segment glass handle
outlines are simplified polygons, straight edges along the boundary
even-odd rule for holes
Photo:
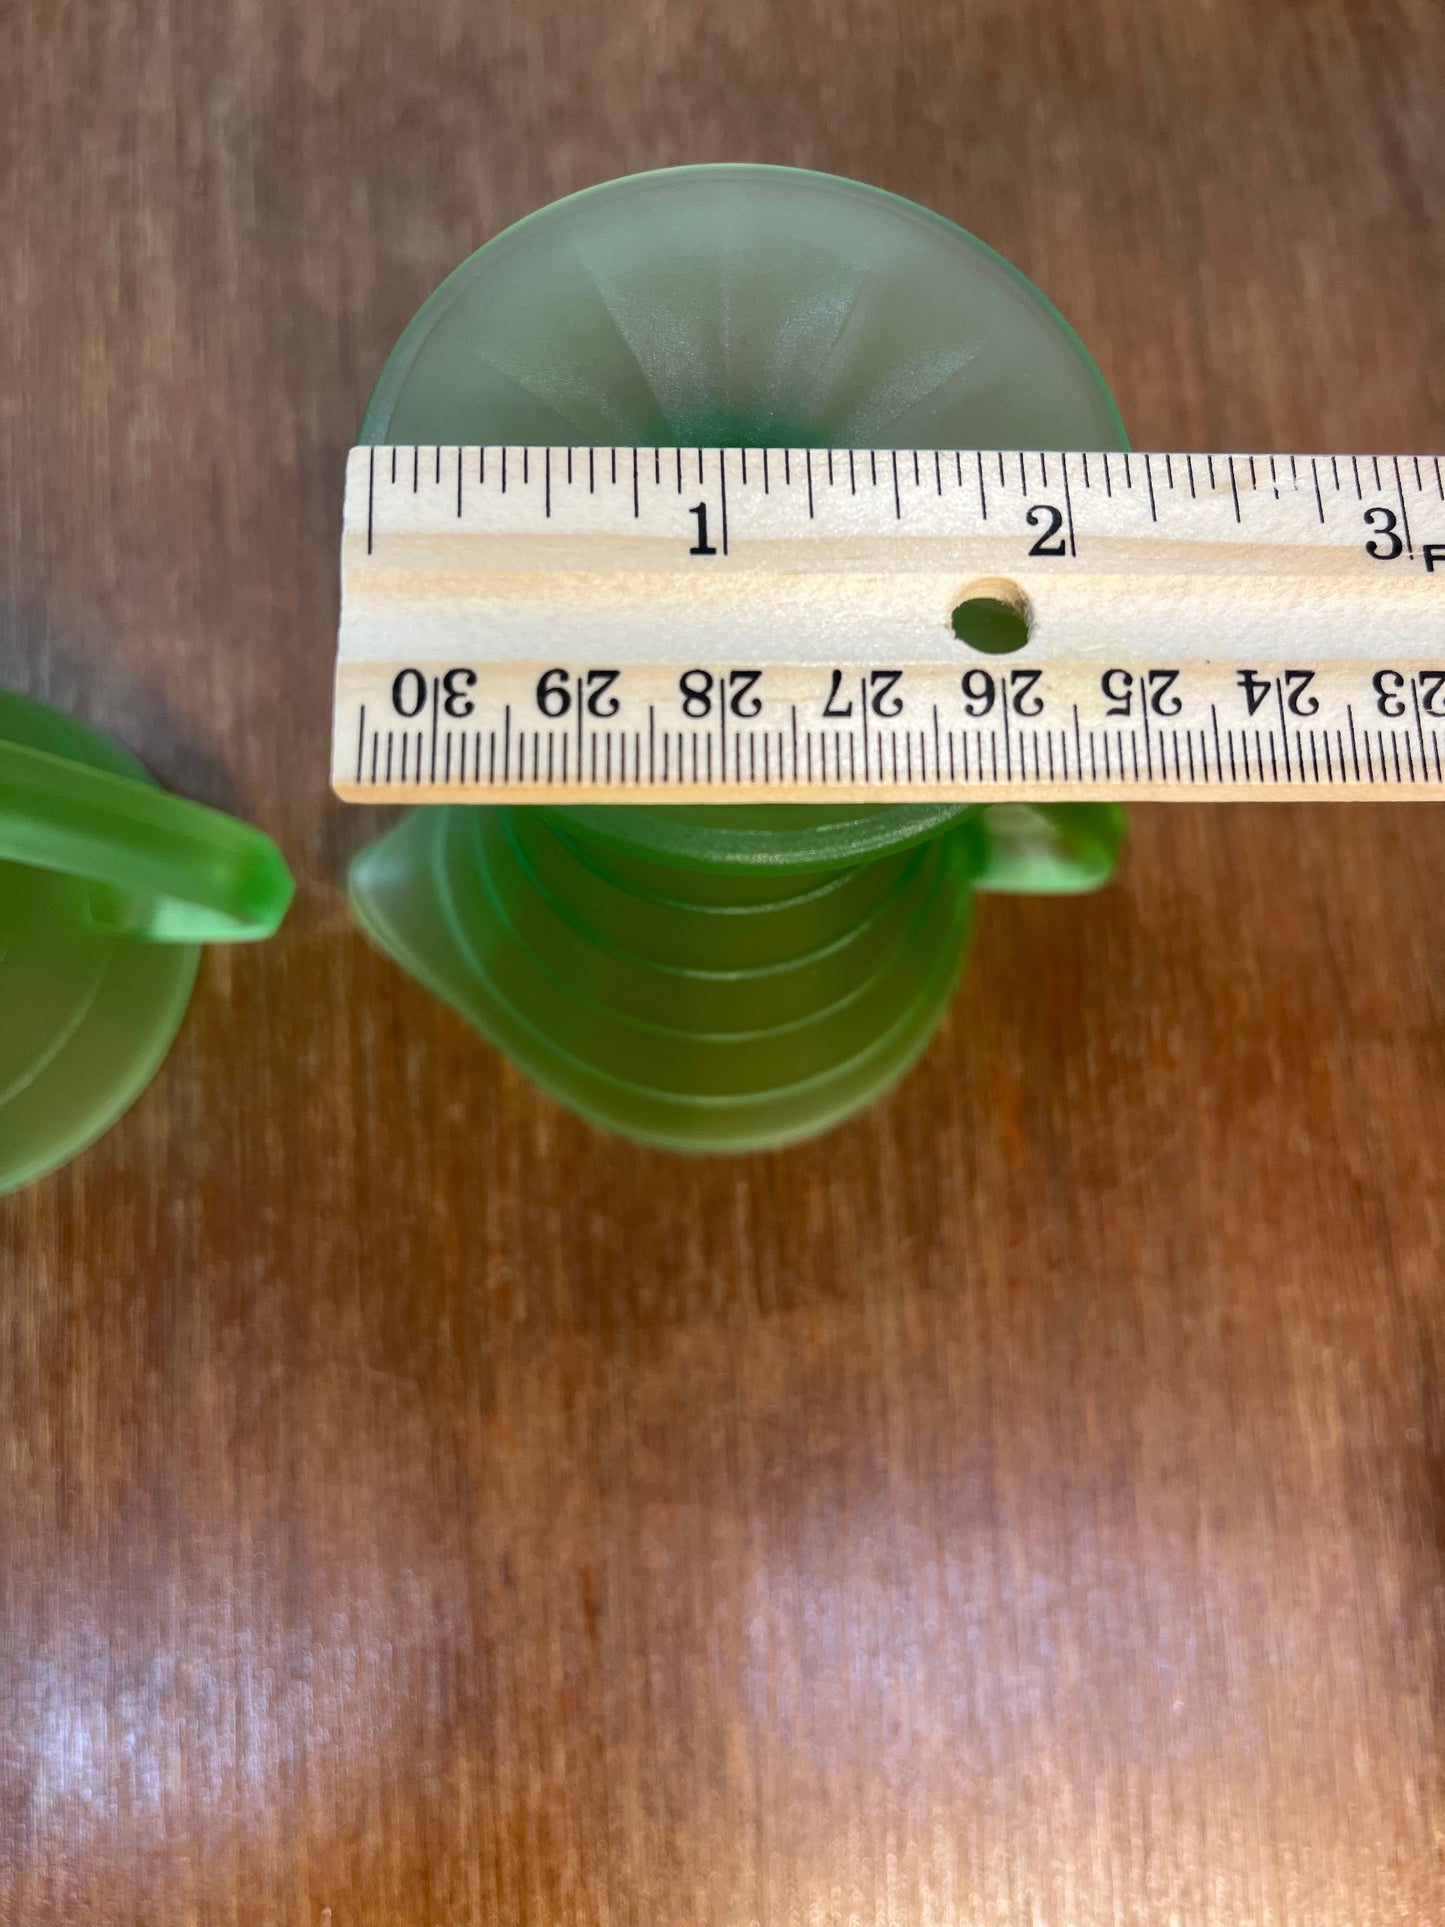
[[[88,882],[92,922],[107,932],[164,944],[264,939],[279,927],[295,885],[277,847],[266,835],[218,811],[173,796],[149,783],[100,771],[64,757],[9,742],[0,742],[0,859],[74,876]]]
[[[1125,830],[1124,811],[1112,803],[1039,804],[1005,803],[988,806],[983,813],[984,857],[973,887],[981,890],[1017,894],[1075,894],[1097,889],[1111,877]]]

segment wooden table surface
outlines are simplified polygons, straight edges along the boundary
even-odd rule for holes
[[[821,1143],[742,1161],[686,1162],[608,1141],[556,1109],[351,932],[337,879],[378,820],[326,795],[339,469],[374,372],[418,300],[486,236],[554,195],[627,170],[712,157],[789,161],[875,180],[971,226],[1045,287],[1095,350],[1140,447],[1432,451],[1445,439],[1445,42],[1432,0],[800,0],[709,6],[665,0],[49,0],[0,13],[0,193],[7,272],[0,318],[0,677],[113,730],[178,789],[254,817],[284,844],[301,894],[276,943],[211,955],[177,1050],[136,1111],[73,1169],[0,1206],[0,1910],[5,1926],[205,1922],[320,1927],[724,1923],[1202,1923],[1358,1927],[1445,1919],[1441,1722],[1445,1715],[1445,1195],[1445,819],[1418,805],[1141,808],[1118,886],[1084,904],[989,900],[953,1018],[892,1099]]]

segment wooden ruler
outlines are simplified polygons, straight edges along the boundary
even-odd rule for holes
[[[353,449],[346,474],[332,784],[353,801],[854,801],[1445,794],[1445,480],[1437,457],[413,446]]]

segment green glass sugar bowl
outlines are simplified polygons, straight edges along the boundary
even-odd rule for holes
[[[49,707],[0,690],[0,1194],[16,1189],[68,1161],[112,1124],[147,1085],[167,1053],[189,1002],[202,943],[261,938],[277,928],[293,890],[285,864],[268,838],[216,811],[167,795],[120,746]]]
[[[946,1006],[963,953],[974,889],[1065,891],[1092,888],[1108,876],[1123,826],[1112,806],[421,806],[353,862],[351,903],[367,933],[562,1101],[605,1127],[682,1150],[748,1150],[809,1135],[842,1120],[889,1086],[923,1046]],[[541,210],[485,245],[440,286],[411,322],[385,365],[361,426],[364,443],[1122,449],[1123,427],[1083,345],[1044,298],[997,254],[941,217],[863,184],[786,168],[707,165],[612,181]]]

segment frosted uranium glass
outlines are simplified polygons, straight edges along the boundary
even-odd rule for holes
[[[0,690],[0,1192],[11,1190],[66,1161],[106,1128],[139,1094],[161,1063],[188,1004],[199,956],[198,941],[260,937],[276,927],[292,894],[289,874],[269,839],[217,812],[167,796],[121,748],[64,715]]]
[[[353,864],[352,903],[369,934],[557,1096],[595,1121],[650,1141],[702,1151],[759,1147],[825,1129],[888,1087],[923,1045],[946,1005],[964,952],[972,887],[1061,891],[1091,888],[1108,875],[1122,825],[1108,806],[999,810],[932,805],[418,808]],[[795,169],[710,165],[613,181],[543,209],[490,241],[442,284],[414,318],[387,362],[365,415],[361,439],[377,443],[1122,448],[1124,433],[1108,393],[1082,345],[1043,297],[998,255],[941,217],[871,187]]]

